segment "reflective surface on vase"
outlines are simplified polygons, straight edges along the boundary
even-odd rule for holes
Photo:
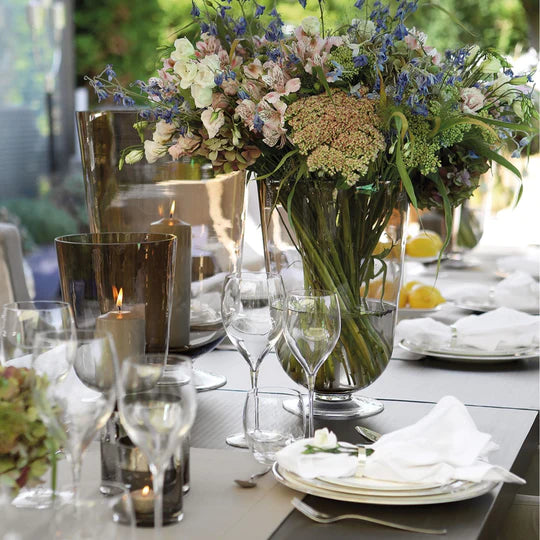
[[[243,236],[245,199],[245,172],[236,172],[214,176],[210,164],[196,161],[172,161],[164,157],[151,165],[144,159],[133,165],[124,164],[119,170],[121,151],[131,145],[141,143],[133,124],[141,119],[136,111],[106,111],[93,113],[80,111],[77,118],[91,231],[97,232],[116,231],[148,231],[153,229],[158,221],[170,218],[180,220],[191,229],[191,263],[188,270],[190,282],[190,310],[188,339],[184,341],[173,339],[178,325],[173,312],[170,351],[196,357],[215,348],[225,336],[220,315],[220,295],[225,275],[241,268],[241,244]],[[225,384],[225,378],[207,380],[208,386]],[[178,245],[179,252],[189,247]],[[185,279],[177,274],[176,279],[180,282]],[[144,137],[151,140],[151,131]]]
[[[291,206],[292,226],[287,210],[290,185],[268,180],[258,183],[266,270],[282,274],[286,289],[315,288],[336,291],[340,299],[342,332],[335,349],[319,371],[315,383],[315,416],[337,418],[372,415],[382,411],[382,403],[352,394],[376,380],[385,369],[391,356],[404,251],[404,231],[407,215],[407,201],[398,184],[381,181],[378,191],[334,190],[334,183],[321,179],[316,181],[301,181],[296,184]],[[282,337],[275,348],[283,368],[294,381],[306,386],[303,370]]]
[[[171,307],[176,238],[171,235],[152,233],[91,233],[59,237],[55,240],[58,258],[62,296],[72,307],[77,328],[94,329],[98,332],[111,332],[117,353],[120,359],[133,355],[166,350],[169,332],[169,316]]]

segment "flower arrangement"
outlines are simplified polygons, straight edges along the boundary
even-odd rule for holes
[[[258,180],[273,185],[274,206],[285,209],[289,224],[283,223],[299,253],[304,271],[304,286],[339,291],[343,327],[338,345],[317,376],[316,390],[329,391],[343,372],[349,389],[363,388],[375,379],[387,365],[392,349],[392,335],[383,336],[367,302],[370,282],[380,280],[381,314],[386,313],[385,282],[391,258],[399,258],[399,236],[383,240],[403,191],[416,208],[443,208],[450,232],[452,209],[470,197],[478,185],[480,176],[495,162],[521,176],[517,168],[498,151],[504,146],[511,148],[515,157],[529,146],[538,116],[533,104],[530,74],[516,74],[507,60],[494,50],[469,47],[439,53],[422,31],[407,26],[407,17],[422,5],[420,0],[401,0],[387,5],[375,0],[370,8],[365,0],[354,1],[355,18],[335,29],[325,28],[324,0],[319,0],[320,17],[307,16],[297,28],[286,25],[275,8],[269,11],[255,0],[206,0],[199,5],[193,0],[191,24],[201,28],[195,41],[182,37],[162,50],[162,66],[148,82],[136,81],[131,88],[121,87],[111,66],[90,81],[101,101],[111,95],[116,104],[133,105],[141,96],[146,105],[136,126],[142,144],[125,149],[120,165],[199,156],[210,161],[216,173],[248,169],[257,174]],[[284,366],[301,383],[302,371],[278,343],[277,350]]]
[[[40,479],[47,470],[50,464],[49,456],[54,455],[52,439],[48,435],[46,427],[39,418],[32,394],[32,387],[37,383],[43,384],[43,379],[39,378],[31,369],[8,367],[0,367],[0,484],[8,487],[15,493],[24,486],[30,486],[40,483]]]

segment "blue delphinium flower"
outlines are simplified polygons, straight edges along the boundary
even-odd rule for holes
[[[238,98],[242,100],[244,100],[249,99],[249,95],[247,93],[244,89],[240,89],[237,93]]]
[[[198,17],[200,16],[200,12],[199,8],[196,5],[193,0],[192,1],[191,17]]]
[[[118,91],[115,91],[113,95],[113,103],[117,105],[122,105],[123,103],[124,94]]]
[[[264,125],[264,121],[261,118],[257,112],[254,117],[253,123],[253,127],[255,131],[261,131]]]
[[[298,1],[302,7],[303,8],[305,9],[306,7],[306,0],[298,0]]]
[[[135,102],[134,99],[129,96],[124,96],[122,102],[123,106],[130,107],[131,107],[135,106]]]
[[[355,67],[358,68],[366,66],[368,63],[368,58],[367,56],[362,54],[363,55],[358,55],[353,57],[352,59]]]
[[[398,40],[402,40],[408,35],[408,31],[406,27],[403,23],[404,22],[400,22],[396,27],[394,30],[394,34],[393,34]]]
[[[102,81],[94,80],[90,83],[92,87],[93,87],[99,102],[108,98],[108,93],[101,82]]]
[[[214,82],[219,88],[223,82],[224,78],[224,74],[221,72],[214,76]]]
[[[336,70],[327,73],[327,78],[329,78],[331,82],[335,82],[341,78],[343,74],[343,69],[341,65],[335,61],[330,62],[334,65],[335,69]]]
[[[399,74],[397,81],[396,90],[394,96],[394,102],[399,105],[402,101],[404,92],[409,83],[409,72],[405,70]]]
[[[219,14],[222,19],[225,19],[226,17],[226,11],[231,9],[231,6],[227,6],[221,5],[218,9]]]
[[[261,16],[264,12],[266,8],[265,6],[258,4],[255,2],[256,9],[255,10],[254,17],[257,18]]]
[[[210,29],[210,28],[209,24],[203,21],[201,21],[200,25],[201,33],[209,33]]]
[[[281,58],[282,54],[281,50],[279,48],[275,48],[270,50],[269,50],[267,54],[268,54],[268,58],[273,61],[276,62]]]
[[[362,9],[365,3],[365,0],[356,0],[354,4],[354,8],[355,7],[358,9]]]
[[[237,36],[241,36],[245,34],[247,29],[247,22],[245,18],[244,17],[240,17],[237,21],[234,27],[234,30]]]
[[[105,68],[104,72],[108,80],[108,81],[112,81],[115,77],[116,79],[116,74],[113,69],[112,66],[113,65],[108,64],[107,65]]]

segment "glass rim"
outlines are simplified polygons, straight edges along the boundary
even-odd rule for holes
[[[10,302],[0,306],[0,310],[19,311],[54,311],[60,309],[66,308],[72,309],[70,303],[58,300],[25,300],[21,301]],[[48,305],[49,307],[44,307]]]
[[[177,238],[176,235],[168,233],[146,232],[126,232],[122,231],[112,232],[94,233],[82,233],[63,235],[55,238],[55,244],[80,245],[116,245],[153,244],[168,243]],[[125,241],[119,240],[119,238],[125,238]]]
[[[247,393],[249,395],[257,395],[262,394],[266,395],[283,396],[295,397],[302,398],[302,393],[298,390],[293,388],[281,386],[265,385],[250,389]]]
[[[317,298],[337,296],[337,292],[332,291],[327,289],[320,289],[315,288],[311,289],[294,289],[287,292],[287,298],[293,297],[306,298]]]
[[[248,275],[257,276],[266,276],[268,280],[269,277],[282,279],[281,274],[276,272],[270,272],[263,270],[258,271],[246,270],[238,270],[228,274],[226,277],[228,278],[233,277],[242,277],[243,275],[250,276]]]

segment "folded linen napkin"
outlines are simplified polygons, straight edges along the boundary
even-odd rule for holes
[[[400,321],[396,328],[396,334],[399,340],[405,339],[426,347],[436,347],[443,348],[464,346],[473,347],[486,351],[504,350],[506,348],[538,346],[539,340],[538,335],[539,331],[540,317],[520,312],[509,308],[502,307],[492,311],[477,315],[470,315],[459,320],[449,326],[430,318],[423,318]]]
[[[456,292],[454,296],[457,302],[464,304],[476,305],[480,307],[492,308],[501,307],[506,307],[531,313],[538,313],[540,309],[540,288],[538,282],[525,272],[517,271],[506,278],[493,287],[481,284],[467,285]]]
[[[540,277],[540,258],[537,252],[526,255],[512,256],[503,257],[496,260],[496,266],[499,271],[509,274],[519,270],[527,273],[538,280]]]
[[[357,453],[332,453],[320,452],[309,454],[304,454],[307,445],[317,446],[320,448],[330,448],[334,447],[338,444],[333,433],[324,428],[324,430],[317,430],[316,437],[312,438],[302,439],[296,441],[277,452],[276,457],[279,466],[304,478],[313,478],[323,476],[333,478],[353,476],[357,470],[358,464],[358,458]],[[321,442],[321,432],[325,432],[332,439],[327,445],[325,441]]]
[[[388,481],[422,483],[438,483],[443,484],[455,480],[478,482],[483,480],[524,484],[524,480],[499,466],[488,463],[486,455],[499,447],[491,439],[490,435],[479,431],[464,405],[453,396],[445,396],[435,405],[427,415],[414,424],[384,435],[370,447],[374,450],[366,459],[363,476]]]

